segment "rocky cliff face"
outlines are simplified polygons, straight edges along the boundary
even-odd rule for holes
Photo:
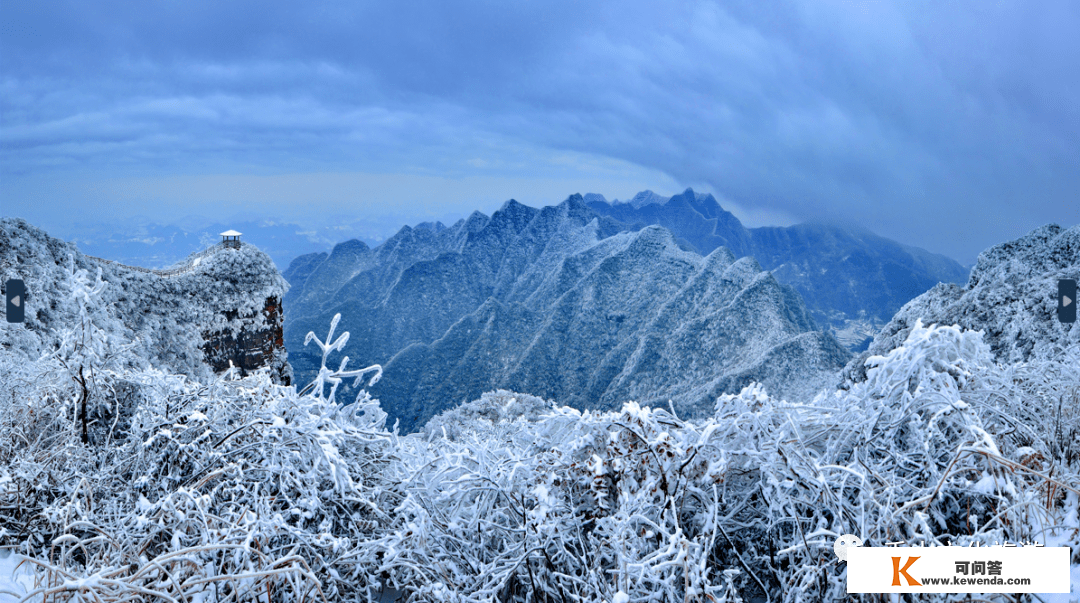
[[[235,336],[231,331],[203,332],[203,351],[206,361],[216,374],[233,367],[237,368],[242,376],[262,367],[271,367],[275,382],[290,386],[292,378],[291,368],[286,361],[283,333],[283,320],[280,298],[268,297],[260,315],[242,316],[235,310],[225,311],[225,317],[228,322],[239,320],[244,325]]]
[[[323,332],[336,312],[351,335],[345,351],[353,364],[383,363],[385,375],[371,391],[405,430],[418,429],[430,416],[494,389],[506,388],[547,397],[581,408],[613,408],[628,400],[665,407],[670,399],[680,413],[710,412],[717,394],[735,391],[755,379],[782,396],[797,397],[832,380],[849,355],[831,336],[818,331],[798,296],[749,258],[739,260],[722,248],[705,257],[682,248],[668,230],[655,225],[634,230],[610,217],[597,214],[576,194],[558,206],[535,209],[511,201],[489,218],[479,213],[448,228],[436,224],[406,229],[374,250],[356,242],[340,245],[316,267],[317,257],[300,258],[286,274],[297,280],[285,303],[291,317],[285,333],[297,371],[310,376],[318,366],[318,357],[300,346],[307,331]]]
[[[1066,348],[1080,346],[1080,322],[1065,324],[1059,322],[1056,315],[1058,278],[1080,279],[1080,225],[1067,229],[1052,224],[1034,230],[1021,238],[992,247],[981,254],[972,270],[965,286],[943,283],[910,301],[883,327],[867,350],[852,360],[843,372],[847,383],[863,381],[866,373],[865,360],[872,355],[884,355],[904,342],[917,320],[925,325],[934,324],[957,325],[970,330],[981,330],[997,361],[1003,363],[1016,363],[1039,359],[1060,358]]]
[[[95,275],[100,268],[105,286],[94,320],[107,336],[131,343],[130,362],[142,362],[203,381],[228,367],[229,359],[242,373],[267,365],[276,380],[289,384],[292,375],[284,345],[281,303],[288,286],[268,256],[249,244],[237,249],[215,246],[189,257],[186,261],[163,272],[131,267],[84,255],[73,244],[58,240],[20,219],[0,218],[0,282],[19,277],[27,283],[26,322],[21,324],[0,323],[0,346],[33,358],[50,352],[56,347],[61,331],[73,325],[79,313],[69,294],[73,270],[84,269]]]

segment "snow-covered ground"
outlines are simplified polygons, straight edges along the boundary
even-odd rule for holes
[[[21,555],[13,553],[10,549],[0,549],[0,603],[14,603],[22,600],[35,589],[35,576],[32,568],[32,564],[24,562],[26,558]]]

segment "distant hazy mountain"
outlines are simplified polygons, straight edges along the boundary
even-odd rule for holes
[[[980,254],[965,286],[942,283],[907,303],[877,335],[867,351],[851,361],[845,372],[848,380],[861,381],[865,376],[865,359],[872,355],[883,355],[903,343],[918,319],[925,325],[934,324],[958,325],[971,330],[983,330],[983,340],[989,345],[998,362],[1011,364],[1033,360],[1058,358],[1066,347],[1080,346],[1080,322],[1065,324],[1058,321],[1056,310],[1059,279],[1080,279],[1080,225],[1067,229],[1052,224],[1034,230],[1021,238],[992,247]]]
[[[863,229],[821,224],[804,224],[788,227],[745,228],[735,216],[724,210],[711,195],[701,195],[688,188],[684,193],[667,198],[645,190],[628,202],[608,202],[600,195],[587,195],[588,206],[598,213],[612,217],[634,228],[655,223],[669,229],[685,248],[692,248],[705,256],[720,247],[727,247],[736,257],[753,256],[782,283],[792,286],[799,292],[817,323],[829,329],[849,348],[858,350],[868,344],[870,338],[904,303],[940,282],[963,282],[968,271],[949,258],[888,240]]]
[[[346,225],[339,228],[305,228],[296,224],[269,220],[213,221],[192,217],[173,224],[164,225],[144,220],[130,219],[104,224],[81,226],[70,233],[68,240],[77,244],[84,253],[130,265],[151,268],[164,268],[182,260],[191,254],[221,241],[219,233],[232,229],[243,233],[242,240],[251,243],[271,257],[280,270],[286,267],[297,256],[330,249],[332,245],[344,239],[356,236],[356,230]]]
[[[392,417],[401,419],[405,429],[417,428],[435,414],[499,387],[551,398],[582,408],[612,408],[630,399],[657,406],[671,400],[680,413],[710,412],[716,396],[758,380],[780,396],[796,397],[829,382],[850,355],[831,335],[817,331],[797,293],[781,284],[751,258],[738,259],[721,248],[706,256],[683,250],[667,228],[636,228],[592,210],[577,194],[558,206],[535,209],[511,201],[489,218],[478,212],[448,228],[436,223],[407,228],[374,249],[355,241],[339,244],[331,253],[298,257],[284,274],[293,286],[285,298],[286,342],[299,383],[312,376],[319,364],[315,351],[301,346],[306,332],[324,333],[334,313],[342,313],[342,328],[352,333],[346,351],[352,365],[383,363],[386,373],[372,391]]]

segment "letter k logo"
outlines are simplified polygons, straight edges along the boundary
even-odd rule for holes
[[[910,575],[907,571],[919,557],[909,557],[907,562],[901,569],[900,564],[900,557],[892,557],[893,571],[893,575],[892,586],[901,586],[900,579],[901,573],[905,577],[908,586],[921,586],[921,584]]]

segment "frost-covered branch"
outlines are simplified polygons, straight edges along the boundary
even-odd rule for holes
[[[354,386],[359,384],[364,375],[375,373],[367,383],[368,388],[378,382],[382,375],[382,366],[375,364],[362,369],[346,370],[349,358],[345,355],[336,371],[328,369],[326,365],[331,352],[343,350],[349,338],[349,332],[342,333],[337,339],[330,343],[341,317],[340,312],[334,316],[325,342],[321,340],[312,332],[307,333],[304,343],[305,347],[314,340],[322,353],[320,370],[314,381],[303,390],[302,394],[313,391],[316,397],[322,398],[326,384],[331,384],[331,389],[327,398],[330,402],[334,401],[337,388],[343,379],[354,378]],[[356,402],[362,402],[370,399],[364,390],[357,394]]]

